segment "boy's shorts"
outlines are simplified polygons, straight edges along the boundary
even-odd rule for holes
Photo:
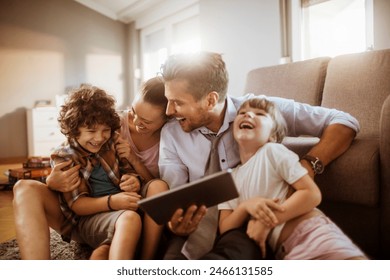
[[[78,223],[73,228],[69,221],[65,220],[61,228],[68,228],[71,230],[63,230],[58,232],[62,237],[64,241],[69,242],[73,240],[77,242],[87,244],[93,248],[96,248],[101,245],[106,244],[111,244],[114,233],[115,228],[115,224],[120,215],[127,210],[116,210],[118,211],[104,212],[87,216],[80,216]],[[141,188],[140,193],[142,197],[146,197],[146,195],[151,183],[156,180],[162,181],[160,178],[151,180]],[[136,212],[143,218],[143,213],[140,209]]]
[[[115,229],[115,224],[120,215],[127,210],[120,210],[116,211],[104,212],[92,215],[80,217],[78,224],[73,228],[72,235],[71,239],[77,242],[87,244],[94,249],[104,244],[111,244],[113,237]]]
[[[354,257],[365,257],[364,253],[342,232],[340,228],[327,217],[322,215],[319,215],[305,220],[298,224],[298,225],[284,243],[281,244],[276,254],[276,259],[283,259],[306,260],[310,259],[335,260],[348,259]]]

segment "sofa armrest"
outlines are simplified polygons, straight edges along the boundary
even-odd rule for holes
[[[382,169],[383,170],[382,175],[383,175],[382,179],[384,183],[387,183],[386,187],[390,187],[390,173],[385,171],[390,171],[390,94],[386,99],[382,107],[380,119],[380,157]]]
[[[292,137],[286,136],[283,140],[282,144],[286,146],[286,147],[294,152],[301,158],[311,150],[311,148],[319,142],[319,138],[315,137],[308,137],[302,136],[296,137]]]
[[[380,152],[381,182],[381,201],[382,209],[381,216],[382,214],[381,233],[381,244],[383,253],[389,256],[390,240],[390,175],[390,108],[390,94],[386,99],[382,107],[380,119]]]

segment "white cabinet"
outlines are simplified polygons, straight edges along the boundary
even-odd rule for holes
[[[58,111],[57,107],[38,107],[31,109],[27,110],[27,123],[28,145],[28,156],[50,156],[54,149],[63,142],[66,138],[60,131],[59,125],[57,120],[59,111]]]

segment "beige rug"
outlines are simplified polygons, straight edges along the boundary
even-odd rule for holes
[[[51,254],[51,258],[55,260],[84,260],[89,259],[91,252],[91,248],[85,245],[80,244],[73,241],[69,243],[63,241],[58,233],[51,229],[51,240],[50,244]],[[0,243],[0,260],[20,260],[19,248],[16,239],[14,239],[7,242]]]

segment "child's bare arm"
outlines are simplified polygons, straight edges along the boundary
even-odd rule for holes
[[[220,215],[220,229],[221,233],[222,233],[233,228],[236,228],[241,226],[247,221],[249,217],[252,217],[259,220],[269,227],[275,226],[278,222],[275,212],[281,212],[285,209],[278,203],[278,199],[270,199],[262,197],[254,197],[254,198],[241,202],[237,208],[233,210],[221,210]]]
[[[275,214],[279,222],[279,223],[283,223],[291,219],[299,216],[303,214],[307,213],[315,208],[321,201],[321,193],[318,187],[313,180],[309,175],[306,175],[301,178],[291,185],[296,191],[289,197],[280,205],[286,210],[282,212],[275,212]]]
[[[71,209],[77,214],[81,216],[86,215],[90,215],[111,210],[137,210],[138,206],[137,202],[140,198],[140,195],[134,192],[121,192],[110,196],[96,197],[82,196],[73,202]],[[109,205],[111,208],[110,210]]]
[[[241,227],[247,219],[248,215],[246,211],[242,211],[242,209],[235,208],[237,209],[233,210],[220,210],[219,223],[219,230],[221,234],[231,229]]]
[[[278,203],[279,199],[278,198],[272,199],[261,197],[255,197],[243,202],[241,206],[245,208],[249,215],[255,219],[261,221],[265,225],[272,227],[276,226],[278,224],[278,220],[274,212],[283,212],[284,208]]]

